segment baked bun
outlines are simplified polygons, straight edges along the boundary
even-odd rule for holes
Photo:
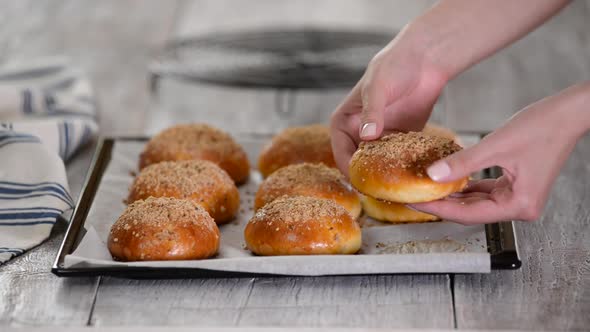
[[[329,128],[323,125],[308,125],[310,126],[294,127],[288,128],[283,131],[274,137],[269,144],[264,147],[259,157],[258,163],[258,167],[262,175],[266,177],[278,169],[288,165],[306,162],[315,163],[322,163],[330,167],[336,167],[332,152]]]
[[[266,204],[282,196],[294,196],[299,195],[330,199],[334,201],[343,207],[356,219],[361,214],[361,207],[358,195],[347,183],[344,177],[339,170],[327,166],[323,164],[302,163],[287,166],[280,169],[273,173],[262,182],[256,194],[255,201],[255,209],[257,210]]]
[[[436,216],[417,211],[407,208],[404,204],[378,200],[368,196],[363,196],[361,200],[363,209],[368,216],[374,219],[381,221],[395,223],[417,223],[441,220]]]
[[[151,165],[143,169],[131,185],[127,203],[152,197],[170,197],[190,200],[204,208],[218,224],[227,222],[234,218],[239,208],[239,193],[234,183],[227,173],[212,162],[204,160],[185,160],[187,161],[164,162]]]
[[[361,228],[350,215],[347,210],[331,200],[304,196],[291,196],[276,199],[258,210],[245,228],[245,238],[248,249],[258,255],[308,255],[331,254],[354,254],[361,248]]]
[[[248,159],[242,147],[236,143],[234,139],[228,134],[220,130],[205,124],[184,124],[171,127],[161,132],[152,138],[147,144],[140,156],[139,166],[140,170],[149,165],[165,161],[196,160],[208,160],[218,165],[228,173],[235,183],[239,184],[243,183],[248,179],[250,167]]]
[[[169,260],[187,260],[208,258],[216,254],[218,249],[220,236],[218,226],[204,209],[193,202],[186,200],[171,198],[150,198],[130,204],[111,228],[108,239],[108,249],[115,260],[124,261]]]
[[[378,199],[401,203],[415,203],[433,201],[447,196],[452,193],[462,190],[466,186],[468,179],[467,177],[454,181],[445,183],[434,182],[427,174],[426,169],[434,162],[460,150],[461,147],[448,138],[427,135],[420,132],[410,132],[408,133],[395,133],[385,136],[378,140],[366,142],[361,142],[358,149],[353,155],[350,163],[349,172],[351,184],[362,193]]]
[[[458,136],[455,132],[450,129],[441,126],[433,123],[427,123],[423,129],[422,132],[427,135],[444,137],[449,139],[453,141],[457,144],[461,146],[462,144]]]

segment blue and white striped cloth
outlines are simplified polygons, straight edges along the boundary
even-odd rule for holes
[[[65,58],[48,58],[22,63],[14,63],[0,67],[0,265],[12,258],[41,243],[49,236],[51,230],[57,219],[63,212],[72,208],[74,203],[69,193],[64,163],[84,144],[97,134],[96,116],[96,105],[90,83],[79,70],[70,66]]]

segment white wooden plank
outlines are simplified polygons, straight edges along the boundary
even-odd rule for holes
[[[104,331],[113,332],[143,332],[162,331],[163,327],[143,326],[136,326],[132,327],[95,327],[89,328],[61,327],[34,328],[26,330],[30,332],[70,332],[87,331],[100,332]],[[198,331],[209,332],[296,332],[300,332],[302,328],[298,327],[291,328],[285,327],[210,327],[206,328],[199,328]],[[342,327],[328,328],[323,327],[321,328],[305,328],[305,332],[404,332],[408,331],[407,329],[375,328],[346,328]],[[195,331],[195,327],[165,327],[166,331],[173,332],[190,332]],[[412,329],[411,332],[432,332],[432,329]],[[496,331],[494,330],[462,330],[466,332],[472,331],[485,332]],[[21,331],[21,329],[9,328],[3,332]],[[451,329],[438,329],[435,331],[444,332],[455,331]]]
[[[89,317],[98,280],[98,278],[60,279],[49,272],[66,227],[65,222],[60,222],[55,227],[50,239],[42,245],[9,262],[0,268],[0,326],[41,326],[58,325],[62,326],[79,325],[85,325]]]
[[[400,275],[396,276],[365,276],[353,277],[256,279],[246,307],[240,317],[239,325],[292,326],[329,326],[355,327],[436,328],[453,327],[453,319],[449,278],[447,275]]]
[[[99,326],[104,325],[136,325],[140,323],[144,325],[198,325],[203,326],[234,325],[239,317],[239,309],[245,305],[253,283],[253,279],[153,280],[131,280],[108,278],[103,278],[97,298],[91,324]]]
[[[239,326],[300,326],[313,327],[332,326],[355,327],[453,327],[453,319],[449,279],[447,275],[425,276],[324,277],[320,278],[274,278],[154,281],[121,280],[106,278],[101,284],[92,320],[94,325],[133,325],[141,322],[147,325]]]

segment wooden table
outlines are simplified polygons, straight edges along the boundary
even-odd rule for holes
[[[483,275],[407,275],[358,277],[221,279],[209,280],[131,280],[108,278],[60,279],[49,272],[64,232],[66,222],[59,222],[47,242],[0,267],[0,326],[110,326],[115,325],[288,326],[463,328],[510,328],[587,330],[590,322],[590,141],[588,136],[580,141],[557,181],[543,217],[535,223],[518,223],[517,231],[524,266],[518,271],[497,271]],[[99,96],[102,134],[142,134],[149,128],[148,111],[154,107],[148,91],[147,66],[169,38],[211,31],[270,25],[299,25],[340,26],[396,30],[427,7],[431,1],[357,0],[290,1],[286,0],[244,1],[46,1],[23,0],[0,3],[0,61],[52,54],[67,54],[88,72]],[[451,83],[445,92],[444,111],[439,117],[447,125],[460,130],[491,130],[524,105],[590,76],[590,1],[577,1],[543,27],[495,57],[475,67]],[[270,112],[275,92],[250,90],[244,91],[196,86],[199,106],[194,114],[238,107],[240,112]],[[307,120],[319,121],[327,118],[345,91],[336,91],[325,94],[311,93],[298,95],[298,107]],[[68,164],[68,175],[74,196],[78,195],[93,150],[89,146]],[[261,123],[248,127],[256,132],[272,129],[272,125]]]

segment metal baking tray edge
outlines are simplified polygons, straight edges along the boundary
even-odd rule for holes
[[[84,234],[84,223],[91,206],[104,172],[110,161],[112,149],[116,141],[146,141],[147,137],[106,137],[100,139],[79,198],[71,217],[66,232],[51,270],[54,274],[61,277],[102,276],[109,276],[142,279],[204,278],[257,277],[281,277],[286,275],[266,274],[259,274],[243,272],[235,272],[221,271],[197,268],[161,268],[139,267],[86,267],[66,268],[64,264],[65,256],[72,253],[76,248]],[[491,256],[491,269],[519,269],[522,264],[519,256],[513,221],[485,225],[488,249]],[[490,169],[485,172],[486,177],[498,177],[501,173],[500,169]]]

